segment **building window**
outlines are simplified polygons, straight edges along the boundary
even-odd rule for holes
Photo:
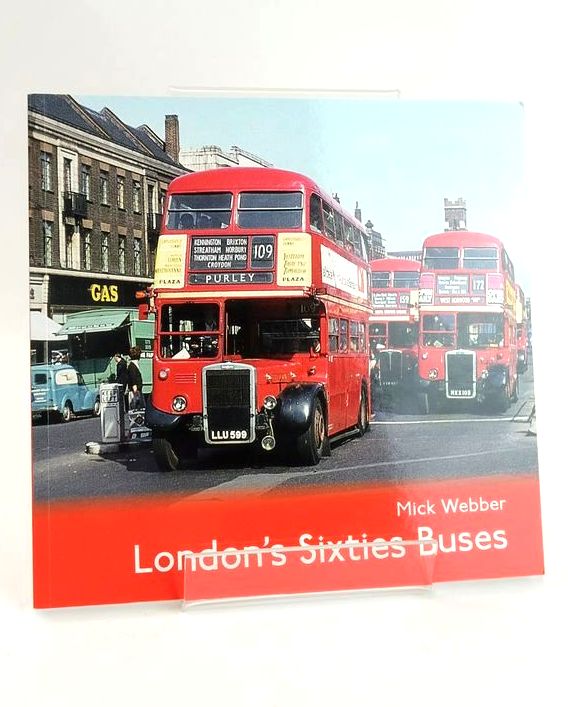
[[[83,235],[82,268],[87,271],[91,270],[92,264],[92,255],[91,230],[85,230]]]
[[[125,273],[125,267],[126,245],[126,236],[122,235],[119,235],[118,240],[118,260],[119,272],[123,274]]]
[[[63,163],[63,169],[64,189],[67,193],[72,191],[72,160],[68,158],[64,158]]]
[[[91,166],[82,163],[81,168],[81,184],[80,189],[81,193],[85,195],[89,201],[91,197]]]
[[[79,230],[73,226],[69,225],[65,225],[65,263],[67,268],[77,270],[81,270],[81,239]]]
[[[43,245],[44,262],[45,266],[51,266],[53,263],[53,223],[46,221],[42,221]]]
[[[156,211],[154,201],[155,188],[153,184],[149,184],[147,190],[148,212],[151,213],[155,213]]]
[[[109,237],[108,233],[101,233],[101,269],[104,273],[109,271]]]
[[[109,174],[105,171],[101,171],[100,176],[100,201],[102,205],[109,205]]]
[[[141,275],[141,239],[138,237],[134,237],[134,275]]]
[[[49,153],[41,151],[41,189],[45,191],[52,191],[52,155]]]
[[[122,176],[117,176],[117,202],[119,210],[125,208],[125,178]]]
[[[72,228],[67,228],[65,235],[65,242],[66,264],[66,268],[73,268],[73,238],[74,232]]]
[[[140,182],[135,181],[133,184],[133,210],[136,214],[141,212],[141,187]]]

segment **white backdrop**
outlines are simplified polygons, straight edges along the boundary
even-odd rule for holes
[[[547,692],[564,693],[565,651],[552,641],[567,630],[566,591],[568,584],[565,518],[568,467],[564,450],[566,403],[565,332],[557,331],[564,311],[566,239],[566,171],[565,40],[556,2],[539,2],[538,11],[523,10],[516,2],[438,0],[390,3],[356,0],[348,3],[290,0],[143,3],[87,0],[39,2],[34,0],[4,8],[0,46],[2,73],[1,168],[2,338],[2,403],[0,407],[3,457],[0,502],[0,694],[8,705],[192,704],[267,705],[439,705],[548,704]],[[535,246],[533,307],[546,577],[439,585],[432,591],[313,599],[181,612],[176,603],[102,607],[40,612],[31,610],[31,556],[27,218],[27,92],[167,95],[175,87],[245,89],[399,90],[402,97],[521,99],[526,106],[528,195]]]

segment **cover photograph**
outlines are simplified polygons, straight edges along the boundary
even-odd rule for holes
[[[33,94],[28,96],[30,377],[31,382],[34,606],[42,608],[164,600],[199,601],[428,585],[448,581],[508,578],[543,574],[531,309],[531,257],[534,246],[524,217],[523,110],[521,103],[393,100],[349,97],[231,97],[190,95],[173,98]]]

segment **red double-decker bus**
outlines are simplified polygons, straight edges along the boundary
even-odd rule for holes
[[[385,258],[371,261],[371,288],[373,309],[369,325],[370,344],[375,365],[372,371],[373,385],[373,394],[379,407],[382,399],[402,390],[415,390],[418,377],[418,295],[421,264],[417,261],[397,258]]]
[[[520,286],[516,284],[516,322],[517,344],[517,369],[519,373],[523,373],[527,371],[529,360],[529,346],[528,323],[528,315],[526,302],[524,292]]]
[[[295,463],[316,464],[330,451],[329,438],[350,429],[363,434],[368,427],[370,398],[368,336],[370,305],[370,274],[363,226],[308,178],[294,172],[261,168],[230,168],[191,174],[174,179],[168,189],[166,210],[157,253],[151,307],[156,313],[156,332],[153,365],[153,392],[146,406],[146,423],[152,428],[155,457],[161,470],[175,470],[203,446],[244,445],[257,444],[268,452],[278,446],[291,452]]]
[[[474,399],[502,412],[518,397],[517,344],[515,309],[516,298],[513,266],[500,240],[490,235],[465,231],[451,231],[427,237],[424,242],[419,298],[420,315],[419,356],[419,379],[427,393],[430,407],[441,399]]]

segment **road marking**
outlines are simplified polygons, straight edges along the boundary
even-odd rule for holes
[[[424,424],[436,424],[459,423],[464,423],[477,422],[481,423],[488,422],[510,422],[514,421],[519,423],[528,422],[528,415],[527,417],[487,418],[446,419],[440,420],[399,420],[371,421],[370,425],[401,425]]]
[[[208,489],[192,494],[192,498],[199,497],[213,498],[218,495],[221,499],[224,493],[232,490],[249,495],[260,495],[278,486],[289,479],[301,476],[313,475],[314,471],[306,472],[306,471],[257,474],[254,477],[253,485],[249,486],[242,481],[248,478],[247,474],[240,475],[226,482],[221,483]]]
[[[379,467],[379,466],[408,464],[415,463],[422,463],[436,461],[444,461],[462,458],[466,458],[491,455],[511,451],[517,451],[519,447],[513,446],[471,453],[458,454],[433,457],[382,461],[369,464],[337,468],[326,470],[317,470],[314,474],[340,472],[362,469]]]
[[[306,476],[314,477],[329,474],[388,466],[445,461],[463,458],[468,458],[500,454],[519,450],[516,446],[501,448],[477,452],[433,457],[384,461],[361,465],[325,469],[319,468],[306,471],[274,473],[254,475],[254,486],[249,487],[243,483],[243,476],[240,475],[229,481],[193,494],[192,497],[212,497],[219,496],[220,501],[225,492],[232,490],[249,495],[261,495],[266,491],[279,486],[290,479]]]

